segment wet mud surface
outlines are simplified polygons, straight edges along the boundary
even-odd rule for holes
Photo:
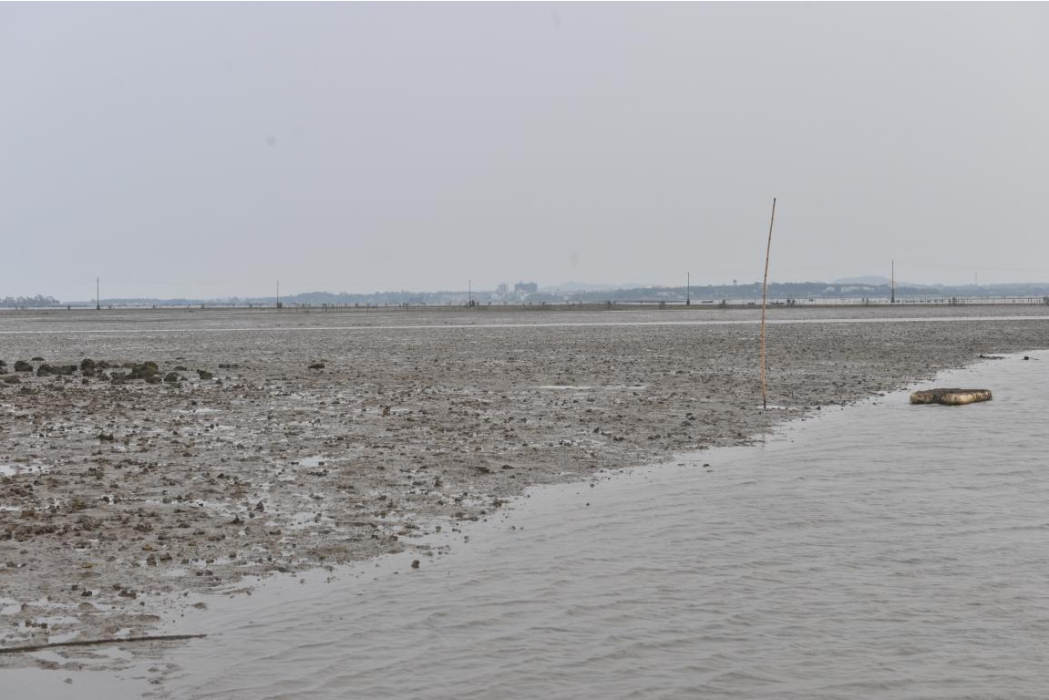
[[[762,411],[758,367],[758,326],[684,322],[757,319],[753,312],[655,311],[531,313],[496,309],[393,312],[136,311],[0,313],[0,565],[0,647],[144,634],[178,613],[182,594],[228,588],[245,576],[319,568],[405,550],[417,551],[424,567],[431,550],[416,542],[419,535],[487,516],[529,485],[580,480],[600,470],[634,466],[676,452],[754,441],[778,422],[868,397],[976,361],[980,355],[1049,347],[1049,320],[1033,318],[1042,308],[778,310],[770,318],[811,322],[768,327],[770,411]],[[3,665],[53,665],[89,652],[71,650],[49,656],[0,655]],[[995,321],[891,322],[922,315],[1003,316]],[[885,323],[825,323],[849,313]]]

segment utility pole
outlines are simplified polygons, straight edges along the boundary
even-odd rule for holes
[[[891,273],[890,296],[890,303],[895,305],[895,286],[894,263],[894,258],[891,264]]]
[[[690,306],[690,273],[687,273],[686,297],[686,306]]]
[[[100,278],[96,277],[96,310],[100,310]]]
[[[276,308],[279,309],[281,308],[280,299],[280,288],[279,277],[277,280],[276,304]]]
[[[472,279],[468,279],[468,305],[471,306],[473,305],[472,298]]]

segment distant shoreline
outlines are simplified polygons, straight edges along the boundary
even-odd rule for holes
[[[29,312],[123,310],[167,310],[190,311],[199,310],[364,312],[378,310],[398,310],[418,312],[499,310],[504,311],[582,311],[629,310],[657,308],[671,310],[712,310],[761,308],[760,300],[739,299],[651,300],[610,300],[602,302],[502,302],[423,304],[373,304],[285,303],[278,309],[274,303],[265,304],[206,302],[140,304],[102,303],[100,310],[92,303],[75,303],[44,306],[0,306],[0,311]],[[984,306],[1049,306],[1049,296],[1022,296],[1006,297],[978,296],[960,297],[897,298],[895,302],[887,298],[840,297],[836,298],[769,298],[769,308],[792,307],[813,309],[824,308],[874,308]]]

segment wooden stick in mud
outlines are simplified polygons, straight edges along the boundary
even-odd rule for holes
[[[179,641],[206,637],[206,634],[184,634],[182,635],[168,635],[97,639],[93,640],[79,640],[12,647],[0,648],[0,654],[27,653],[61,647],[90,646],[117,644],[131,642],[164,641]]]
[[[764,276],[760,334],[761,340],[761,381],[763,404],[763,409],[767,410],[766,360],[766,343],[765,326],[767,299],[769,262],[771,246],[772,233],[774,221],[776,204],[776,198],[774,198],[772,205],[772,212],[769,231]]]

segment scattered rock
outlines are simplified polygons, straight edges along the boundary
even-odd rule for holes
[[[59,375],[73,375],[77,370],[77,365],[51,365],[47,363],[43,363],[38,367],[36,372],[38,376]]]
[[[910,403],[916,404],[964,405],[977,402],[988,401],[992,399],[992,394],[989,390],[981,389],[940,388],[929,390],[913,392],[910,397]]]
[[[134,363],[130,365],[130,372],[127,379],[143,379],[150,383],[156,383],[160,381],[158,376],[159,368],[155,362],[148,361],[141,363]]]

